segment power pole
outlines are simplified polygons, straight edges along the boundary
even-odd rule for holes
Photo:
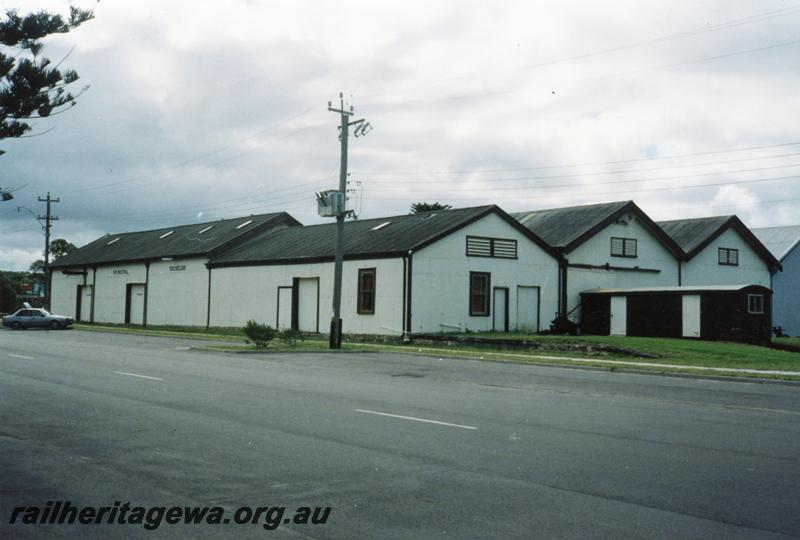
[[[356,137],[364,135],[371,129],[370,125],[363,119],[352,121],[348,119],[355,114],[352,105],[346,110],[342,93],[340,93],[340,108],[334,108],[331,101],[328,102],[328,110],[340,114],[339,138],[341,143],[340,178],[338,192],[330,193],[337,202],[333,206],[337,224],[336,234],[333,303],[333,311],[330,328],[329,348],[334,349],[341,349],[342,333],[341,306],[342,274],[344,247],[344,220],[348,212],[346,208],[348,149],[349,126],[356,126],[354,133]]]
[[[44,288],[45,302],[48,309],[50,306],[50,301],[51,279],[49,268],[49,259],[50,237],[51,222],[59,220],[59,216],[53,216],[51,212],[51,203],[59,203],[61,198],[52,198],[49,191],[45,198],[39,197],[38,202],[46,202],[46,216],[37,216],[37,219],[44,220],[45,239],[44,266],[45,279]]]

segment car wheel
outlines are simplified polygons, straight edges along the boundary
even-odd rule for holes
[[[15,322],[12,323],[11,328],[14,330],[19,330],[22,328],[20,323],[15,321]]]
[[[60,326],[58,322],[57,321],[53,321],[50,323],[50,327],[52,330],[56,330],[60,328]]]

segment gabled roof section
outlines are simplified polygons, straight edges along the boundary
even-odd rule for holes
[[[792,226],[758,228],[750,229],[753,233],[776,258],[782,263],[789,254],[800,245],[800,225],[794,225]]]
[[[689,261],[728,229],[734,229],[743,239],[773,270],[781,267],[777,259],[737,216],[733,215],[678,220],[664,221],[658,223],[671,238],[682,247],[685,253],[685,260]]]
[[[551,255],[560,260],[560,256],[540,238],[523,227],[509,215],[495,205],[435,211],[345,222],[345,259],[351,259],[402,256],[422,248],[490,214],[496,214],[533,241]],[[335,223],[271,230],[208,262],[210,267],[274,264],[285,264],[297,262],[317,262],[333,260],[335,253]]]
[[[51,264],[53,268],[156,260],[169,257],[216,256],[225,250],[232,248],[260,233],[277,228],[300,226],[299,222],[285,212],[280,212],[222,220],[143,231],[106,235],[67,255],[57,259]]]
[[[511,214],[522,224],[553,247],[565,253],[571,252],[602,230],[626,214],[633,213],[650,232],[660,240],[665,247],[677,257],[684,255],[679,246],[632,201],[620,201],[616,202],[522,212]]]

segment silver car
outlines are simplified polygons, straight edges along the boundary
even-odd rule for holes
[[[73,319],[68,317],[50,314],[48,311],[42,308],[30,308],[26,307],[21,309],[14,313],[3,318],[3,325],[12,329],[17,330],[27,328],[41,328],[60,329],[65,328],[74,323]]]

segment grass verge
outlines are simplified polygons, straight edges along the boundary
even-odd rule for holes
[[[797,376],[730,372],[730,376],[793,380],[800,380],[800,354],[739,343],[705,341],[685,339],[624,337],[620,336],[560,336],[507,333],[476,333],[469,336],[491,339],[512,339],[534,341],[540,346],[529,351],[503,350],[492,344],[441,344],[433,345],[372,343],[344,343],[343,350],[387,352],[455,357],[484,360],[555,365],[578,365],[612,369],[632,369],[639,371],[674,373],[687,373],[718,376],[727,375],[719,372],[656,366],[615,365],[602,360],[637,362],[715,368],[768,370],[797,372]],[[320,352],[328,349],[327,340],[316,338],[299,341],[294,347],[274,339],[266,349],[259,350],[248,344],[239,329],[162,326],[142,328],[122,325],[76,324],[75,328],[83,330],[210,340],[230,342],[230,345],[210,345],[202,349],[236,352]],[[591,345],[607,345],[639,351],[655,358],[633,358],[627,355],[591,351]],[[569,357],[592,360],[588,362],[569,361]],[[569,350],[570,346],[581,346],[584,350]],[[584,349],[589,346],[589,355]]]

